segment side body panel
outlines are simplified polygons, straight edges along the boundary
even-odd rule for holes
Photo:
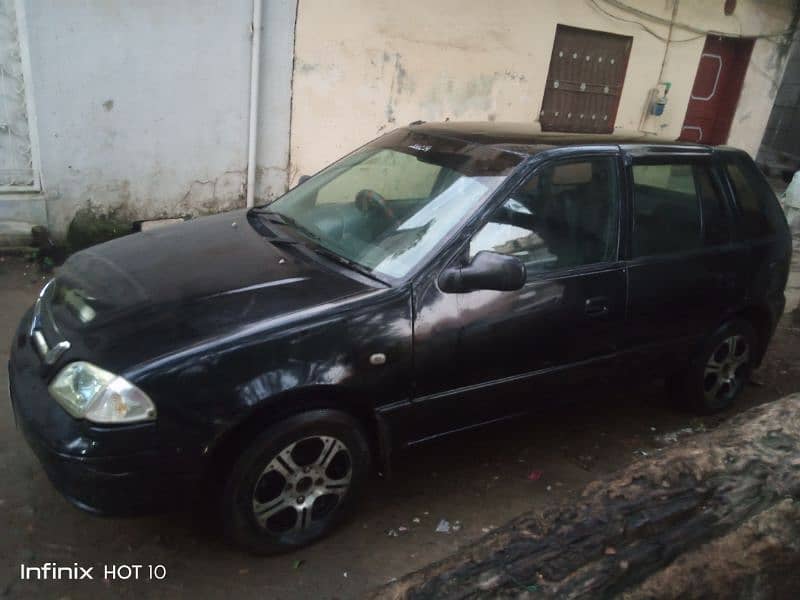
[[[669,371],[671,367],[690,356],[696,344],[703,339],[728,317],[744,306],[747,269],[747,248],[732,246],[719,250],[715,249],[666,257],[656,257],[633,261],[629,264],[629,303],[626,330],[626,349],[633,352],[625,359],[628,364],[652,367],[659,372]]]
[[[625,274],[620,266],[594,272],[545,278],[530,282],[521,290],[513,292],[478,291],[465,294],[447,294],[440,291],[432,279],[420,293],[415,324],[415,395],[412,402],[416,427],[411,442],[451,431],[542,408],[566,396],[566,387],[607,372],[613,365],[625,309]],[[588,316],[585,311],[587,298],[602,297],[607,299],[609,312],[600,318]]]
[[[157,437],[162,454],[185,465],[186,469],[205,470],[207,461],[203,460],[243,424],[257,418],[264,425],[301,409],[309,403],[338,406],[357,415],[372,415],[381,406],[409,398],[412,375],[411,316],[410,291],[404,288],[381,291],[364,298],[342,303],[336,311],[306,319],[301,318],[266,332],[231,340],[204,353],[184,355],[180,360],[163,363],[138,375],[135,382],[151,396],[160,399]],[[385,364],[374,365],[369,357],[380,352],[386,357]]]

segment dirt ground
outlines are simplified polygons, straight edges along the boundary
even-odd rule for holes
[[[294,554],[267,558],[251,557],[224,543],[213,524],[191,507],[170,514],[132,519],[107,519],[90,516],[72,507],[54,490],[16,428],[5,393],[0,400],[0,598],[76,598],[80,597],[209,598],[354,598],[379,585],[447,555],[521,512],[557,501],[603,473],[621,467],[666,444],[678,443],[682,435],[717,425],[733,413],[701,419],[672,410],[661,385],[651,382],[594,390],[563,409],[437,441],[400,457],[390,481],[375,476],[357,517],[326,540]],[[788,290],[789,306],[763,364],[735,411],[800,390],[800,324],[789,315],[800,299],[800,260],[796,260]],[[45,281],[22,259],[0,258],[0,361],[5,364],[15,326]],[[20,580],[20,565],[38,566],[49,561],[64,566],[95,566],[95,580],[43,582]],[[103,565],[126,566],[144,564],[139,580],[103,579]],[[162,580],[149,579],[148,566],[163,565],[166,573]],[[451,533],[435,532],[441,518],[450,522]],[[0,368],[0,388],[7,389],[7,370]]]

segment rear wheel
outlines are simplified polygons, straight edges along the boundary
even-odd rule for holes
[[[684,372],[673,377],[670,387],[677,402],[695,411],[706,414],[721,411],[731,406],[741,393],[747,383],[752,369],[756,343],[756,335],[752,326],[744,320],[734,320],[724,325],[710,338],[697,358]]]
[[[286,551],[306,545],[324,536],[344,519],[350,511],[368,473],[370,457],[367,441],[358,423],[348,415],[334,410],[315,410],[292,417],[273,426],[252,442],[236,462],[225,486],[223,497],[223,519],[227,533],[235,541],[252,552],[263,554]]]

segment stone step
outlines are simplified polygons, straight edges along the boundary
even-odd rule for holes
[[[0,220],[0,248],[32,246],[33,242],[32,230],[33,224],[22,221],[6,220]]]
[[[38,248],[31,246],[6,246],[0,245],[0,257],[10,256],[27,257],[35,256],[39,252]]]

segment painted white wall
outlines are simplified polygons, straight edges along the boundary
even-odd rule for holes
[[[123,0],[25,0],[41,154],[43,186],[50,226],[57,234],[63,233],[76,210],[90,204],[102,211],[117,211],[124,217],[146,218],[215,212],[243,205],[249,103],[252,0],[178,0],[129,3]],[[259,127],[257,196],[269,197],[285,185],[288,154],[288,132],[293,35],[296,0],[265,0],[265,28],[262,49],[262,97]]]
[[[256,198],[262,200],[271,200],[284,192],[288,183],[289,145],[292,93],[292,84],[295,22],[298,0],[264,0],[261,57],[259,133],[257,155]]]
[[[649,90],[658,83],[659,72],[665,53],[665,43],[636,24],[605,15],[591,0],[507,0],[499,3],[482,0],[406,0],[402,3],[391,0],[302,0],[298,12],[291,142],[293,174],[312,173],[350,150],[388,130],[415,120],[463,120],[536,121],[540,110],[557,23],[633,36],[633,43],[615,127],[633,131],[639,127]],[[782,31],[789,25],[792,0],[738,0],[734,16],[724,16],[722,0],[681,0],[676,21],[737,36]],[[758,40],[730,135],[730,143],[755,153],[768,118],[776,87],[767,83],[780,78],[774,42]],[[646,119],[645,129],[673,138],[679,136],[706,37],[675,28],[662,80],[673,83],[664,117]],[[625,0],[628,4],[668,20],[672,14],[671,0]],[[618,18],[639,21],[666,39],[668,26],[639,18],[599,0],[597,4]]]

